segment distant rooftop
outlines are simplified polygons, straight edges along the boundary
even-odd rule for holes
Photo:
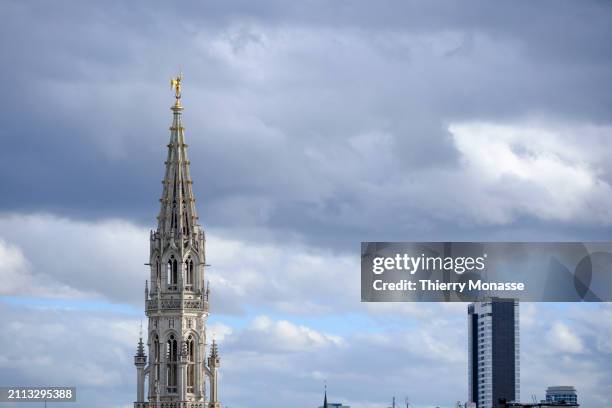
[[[552,391],[550,392],[557,391],[567,391],[574,392],[576,391],[575,387],[571,386],[549,386],[547,389],[547,391]]]

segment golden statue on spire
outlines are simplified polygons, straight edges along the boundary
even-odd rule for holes
[[[183,77],[181,72],[179,75],[171,79],[170,83],[171,85],[171,89],[174,89],[175,91],[176,102],[176,106],[180,106],[181,90],[181,82]]]

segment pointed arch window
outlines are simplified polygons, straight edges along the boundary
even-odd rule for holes
[[[171,229],[172,231],[176,231],[177,225],[177,215],[178,211],[177,204],[177,197],[178,193],[177,188],[177,175],[174,175],[173,192],[173,197],[171,215]]]
[[[178,347],[177,340],[173,334],[168,338],[166,345],[167,362],[166,366],[167,370],[166,372],[167,390],[168,393],[177,393],[177,381]]]
[[[190,255],[187,259],[186,264],[186,284],[185,286],[186,290],[193,290],[194,286],[195,271],[194,268],[194,262],[191,256]]]
[[[193,336],[189,335],[187,339],[187,355],[188,359],[187,368],[187,393],[194,393],[195,391],[195,342]]]
[[[167,282],[169,290],[177,290],[178,278],[178,262],[172,254],[168,260],[167,267]]]
[[[155,262],[155,290],[158,291],[159,289],[158,285],[159,286],[161,282],[161,263],[159,257],[156,257]]]
[[[173,201],[171,216],[171,230],[174,231],[176,230],[177,224],[177,214],[178,210],[176,206],[176,201]]]
[[[189,235],[189,221],[188,212],[185,203],[183,203],[182,206],[183,220],[182,231],[184,235]]]
[[[155,371],[154,369],[155,375],[154,380],[155,380],[159,381],[160,377],[160,349],[159,336],[156,334],[154,334],[153,339],[153,354],[152,352]]]

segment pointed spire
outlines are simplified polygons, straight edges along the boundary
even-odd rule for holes
[[[327,383],[325,380],[325,388],[324,399],[323,408],[328,408],[327,397]]]
[[[137,356],[140,357],[144,356],[144,345],[141,337],[139,340],[139,342],[137,348]]]
[[[216,359],[218,356],[218,347],[215,339],[213,337],[213,340],[211,350],[211,358]]]
[[[136,358],[145,356],[143,340],[142,339],[142,320],[140,321],[139,334],[139,340],[137,348]]]
[[[161,207],[158,219],[158,231],[165,236],[170,235],[176,238],[182,234],[186,241],[197,229],[197,217],[190,173],[190,162],[187,155],[187,145],[185,141],[184,128],[181,121],[181,115],[183,108],[181,101],[182,82],[183,76],[179,75],[171,80],[171,85],[175,93],[175,102],[171,109],[173,113],[173,119],[168,147],[165,175],[163,182],[163,191],[161,199]]]

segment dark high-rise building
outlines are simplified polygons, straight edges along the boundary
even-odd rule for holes
[[[508,401],[520,401],[519,316],[519,302],[513,299],[492,298],[488,301],[472,303],[468,307],[469,349],[468,355],[469,377],[469,402],[475,402],[478,408],[497,408],[499,399],[503,398]]]

